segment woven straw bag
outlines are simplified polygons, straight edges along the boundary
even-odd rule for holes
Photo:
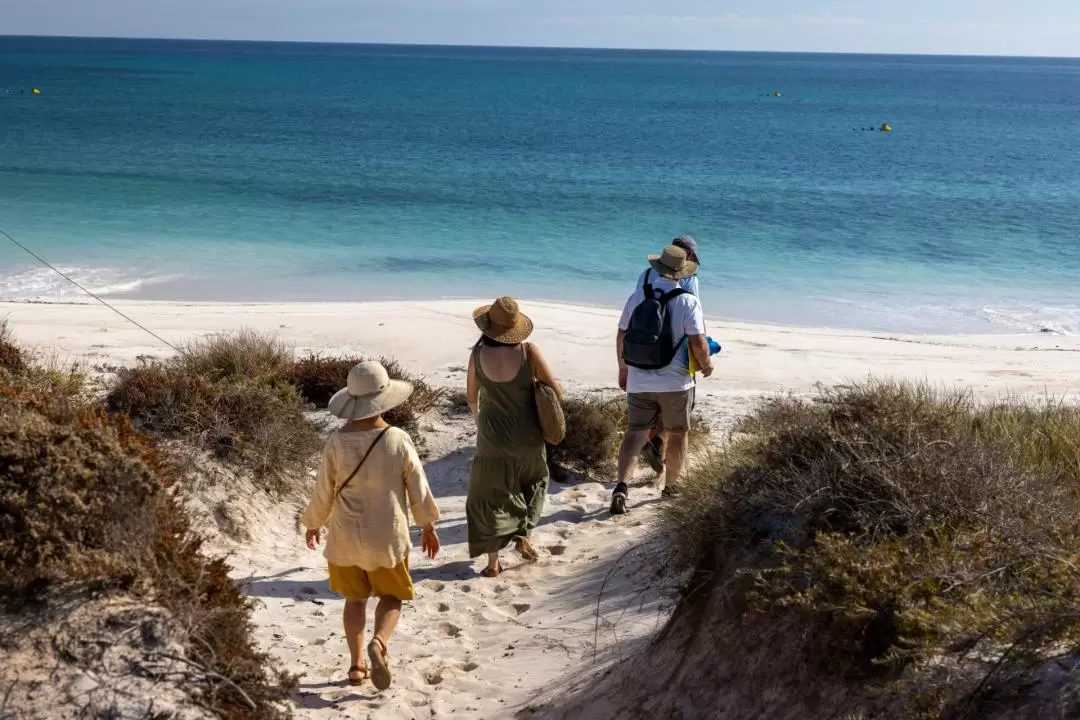
[[[545,442],[551,445],[558,445],[563,441],[566,431],[566,426],[564,412],[559,398],[554,389],[538,380],[534,385],[536,403],[541,427]]]

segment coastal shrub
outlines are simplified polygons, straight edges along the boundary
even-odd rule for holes
[[[111,411],[128,414],[138,427],[161,435],[182,439],[246,470],[266,489],[276,493],[286,492],[295,478],[303,474],[319,444],[317,429],[305,418],[302,397],[286,376],[292,361],[284,347],[274,340],[243,332],[235,336],[221,336],[185,347],[179,355],[166,361],[153,361],[118,370],[106,403]]]
[[[15,343],[6,321],[0,321],[0,370],[16,374],[24,372],[27,367],[27,360],[26,355],[22,348]]]
[[[738,425],[731,441],[691,469],[679,499],[662,505],[660,527],[670,549],[670,567],[694,574],[673,623],[694,619],[694,627],[725,627],[732,637],[704,637],[709,646],[729,647],[737,631],[761,619],[770,629],[782,628],[783,647],[767,648],[774,657],[794,658],[813,676],[869,689],[883,704],[888,699],[891,717],[975,717],[1007,695],[1040,682],[1051,663],[1080,649],[1080,407],[1051,404],[1004,403],[980,406],[965,392],[941,392],[910,384],[876,382],[824,390],[814,399],[782,398],[769,401]],[[1080,701],[1072,700],[1070,713],[1080,712]]]
[[[349,370],[357,364],[370,358],[341,356],[327,356],[316,353],[310,353],[294,362],[287,375],[289,381],[297,387],[304,400],[320,408],[325,408],[333,394],[345,387]],[[393,359],[380,359],[391,379],[407,381],[413,384],[415,390],[405,403],[385,414],[384,418],[388,423],[413,433],[417,433],[419,419],[441,403],[448,396],[445,389],[432,386],[423,378],[410,373]]]
[[[125,419],[8,377],[0,379],[0,613],[36,612],[40,622],[49,622],[46,607],[69,606],[87,594],[133,597],[164,608],[179,637],[186,661],[202,671],[201,680],[184,686],[195,704],[229,720],[256,720],[288,717],[279,704],[292,690],[294,679],[271,671],[268,657],[258,651],[251,633],[251,605],[231,580],[224,561],[206,558],[173,491],[172,469]]]
[[[245,379],[268,383],[272,383],[287,377],[293,363],[293,350],[276,337],[249,330],[242,330],[234,333],[214,335],[194,341],[180,350],[179,363],[188,374],[216,381]]]

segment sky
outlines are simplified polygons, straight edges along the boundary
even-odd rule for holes
[[[0,35],[53,35],[486,45],[674,49],[1080,56],[1080,0],[0,0]]]

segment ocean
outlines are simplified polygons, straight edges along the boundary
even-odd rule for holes
[[[1080,332],[1080,59],[1044,59],[619,51],[0,37],[0,227],[95,292],[113,298],[234,301],[484,298],[498,295],[622,306],[646,260],[677,234],[692,233],[701,245],[701,293],[707,314],[740,320],[916,333]],[[72,300],[79,292],[0,238],[0,299]]]

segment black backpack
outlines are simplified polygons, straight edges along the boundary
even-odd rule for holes
[[[640,369],[651,370],[662,369],[671,364],[685,340],[685,336],[679,343],[674,343],[668,304],[671,300],[689,292],[680,287],[658,295],[650,283],[650,272],[646,272],[643,287],[645,300],[633,310],[624,340],[623,349],[623,358],[627,365]]]

